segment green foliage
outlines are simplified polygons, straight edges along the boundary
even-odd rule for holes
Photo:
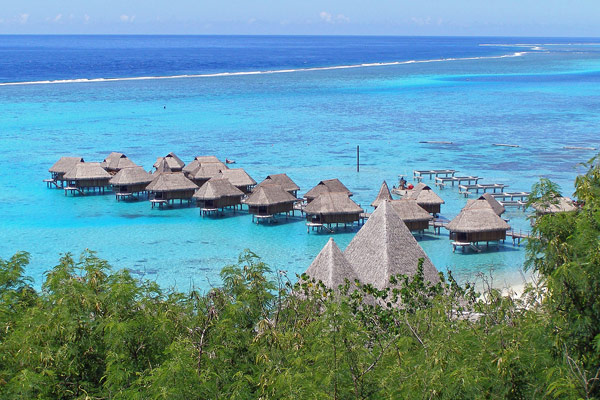
[[[577,211],[533,216],[532,221],[534,237],[527,243],[528,257],[527,266],[540,274],[546,285],[547,293],[544,304],[550,317],[549,326],[554,338],[554,350],[556,357],[564,359],[566,378],[555,381],[549,391],[561,397],[565,388],[576,388],[585,398],[600,397],[600,350],[597,345],[600,339],[600,160],[596,157],[583,164],[587,169],[586,173],[576,178],[575,185],[575,195],[581,205]],[[557,186],[548,180],[543,180],[534,187],[529,203],[547,203],[556,199],[559,194]]]
[[[205,293],[162,290],[156,283],[136,280],[126,271],[112,271],[107,263],[88,250],[77,260],[67,253],[47,275],[40,292],[35,291],[24,273],[29,257],[23,252],[0,264],[0,399],[182,399],[199,398],[248,399],[327,398],[338,399],[425,398],[450,399],[599,398],[600,358],[600,169],[595,158],[586,164],[589,171],[576,179],[576,195],[582,205],[578,212],[533,217],[534,238],[528,242],[528,267],[540,274],[540,284],[528,287],[522,297],[508,296],[488,286],[479,294],[472,285],[459,286],[450,272],[433,285],[424,279],[421,259],[414,276],[394,276],[385,290],[353,281],[334,289],[303,276],[294,284],[281,271],[274,273],[252,251],[242,253],[237,263],[221,271],[222,285]],[[554,202],[559,188],[547,179],[534,186],[531,202]]]

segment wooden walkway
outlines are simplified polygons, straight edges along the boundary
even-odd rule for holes
[[[447,169],[444,169],[440,170],[414,170],[413,173],[413,180],[416,180],[421,181],[425,175],[429,175],[430,180],[433,176],[437,177],[443,175],[446,177],[450,176],[454,176],[456,172],[459,172],[457,170]]]
[[[446,186],[449,181],[454,188],[455,183],[462,184],[463,182],[467,182],[467,184],[471,184],[472,181],[475,185],[482,178],[475,176],[461,176],[443,177],[435,176],[435,185],[441,189]]]

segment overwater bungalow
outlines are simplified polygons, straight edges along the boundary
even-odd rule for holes
[[[535,203],[532,205],[535,210],[537,215],[556,214],[556,213],[577,211],[575,210],[579,209],[574,205],[573,200],[567,197],[560,196],[545,203]]]
[[[272,174],[266,177],[262,182],[257,185],[258,186],[265,184],[277,184],[283,187],[287,191],[295,197],[297,197],[297,193],[300,188],[291,178],[284,173],[278,174]]]
[[[158,157],[156,161],[153,166],[157,169],[162,160],[166,161],[169,168],[172,172],[178,172],[182,171],[182,170],[185,165],[185,163],[176,155],[172,152],[163,157]]]
[[[308,204],[322,193],[327,192],[338,192],[345,193],[350,198],[353,194],[342,182],[337,179],[330,179],[321,181],[314,187],[303,196],[307,200]]]
[[[273,220],[276,214],[286,213],[287,216],[293,210],[294,204],[298,199],[297,199],[279,185],[272,184],[259,186],[241,203],[248,205],[249,213],[253,215],[252,220],[256,220],[257,224],[261,220]]]
[[[489,193],[485,193],[478,198],[474,200],[468,200],[466,206],[462,209],[476,209],[491,208],[498,216],[502,215],[505,211],[505,207],[501,204]]]
[[[186,178],[182,172],[175,172],[171,173],[162,173],[154,176],[154,178],[150,184],[145,189],[153,194],[151,201],[153,207],[157,204],[160,206],[171,203],[175,200],[179,199],[181,204],[185,200],[190,202],[198,186],[193,182]]]
[[[135,166],[133,167],[125,168],[121,169],[111,178],[109,182],[113,187],[117,200],[133,196],[140,193],[146,193],[146,188],[148,185],[155,177],[146,171],[140,166]]]
[[[137,165],[128,158],[125,154],[116,152],[112,152],[102,161],[101,165],[104,169],[112,175],[116,174],[119,171],[124,168],[136,167]]]
[[[373,202],[372,201],[371,206],[375,208],[382,202],[388,200],[390,201],[393,200],[388,186],[385,180],[384,180],[381,186],[377,196]]]
[[[362,283],[371,284],[380,289],[391,286],[389,277],[401,274],[411,276],[415,274],[419,263],[419,259],[423,258],[423,266],[424,278],[433,283],[439,282],[439,275],[437,270],[393,207],[388,200],[378,206],[364,225],[358,232],[344,251],[344,255],[353,267]]]
[[[166,173],[170,173],[174,172],[169,166],[169,162],[164,158],[161,159],[161,160],[154,164],[155,171],[153,173],[154,176],[161,175],[159,174]]]
[[[358,279],[358,276],[351,264],[346,258],[335,242],[333,238],[329,238],[329,240],[316,257],[306,271],[305,274],[316,281],[321,281],[327,287],[333,289],[337,289],[340,285],[344,285],[347,279],[351,283]]]
[[[224,179],[228,179],[232,184],[246,194],[250,193],[252,189],[256,184],[256,181],[242,168],[237,168],[235,169],[221,169],[219,174],[216,177]]]
[[[344,226],[359,221],[363,209],[348,197],[346,193],[338,192],[323,192],[306,206],[304,210],[307,216],[307,227],[320,227],[327,226],[330,231],[333,224],[344,224]]]
[[[450,233],[450,240],[455,241],[457,245],[470,244],[481,242],[485,242],[505,240],[507,231],[511,227],[488,206],[483,208],[477,208],[463,209],[453,220],[449,222],[446,228]]]
[[[85,191],[100,191],[104,193],[106,187],[110,185],[109,181],[112,177],[105,169],[101,167],[100,163],[92,162],[85,162],[81,163],[77,163],[67,172],[62,176],[68,186],[64,187],[66,195],[68,191],[72,193],[78,192],[83,195]]]
[[[76,164],[84,162],[84,159],[80,157],[62,157],[48,170],[51,174],[51,179],[46,181],[49,187],[51,184],[57,187],[63,187],[65,181],[64,174],[72,169]]]
[[[202,215],[204,215],[210,212],[221,210],[226,207],[235,207],[241,204],[241,200],[244,195],[244,193],[229,182],[229,180],[225,179],[212,178],[204,184],[194,193],[193,197],[197,202],[198,207],[200,207]]]
[[[393,208],[397,213],[410,231],[419,231],[421,233],[429,227],[429,222],[434,218],[427,211],[417,204],[416,200],[404,199],[399,200],[394,200],[390,202]]]
[[[200,187],[209,180],[216,177],[220,174],[223,169],[218,163],[205,163],[207,164],[202,164],[190,178],[190,179]]]
[[[418,183],[413,190],[408,192],[403,198],[408,199],[416,200],[418,205],[420,206],[428,212],[434,215],[440,213],[441,209],[441,205],[445,203],[430,187],[422,183]]]
[[[213,156],[196,156],[194,160],[185,166],[182,170],[188,179],[193,179],[194,175],[195,175],[202,165],[210,164],[214,164],[218,165],[222,169],[226,169],[228,168],[226,164],[220,161],[217,157]]]

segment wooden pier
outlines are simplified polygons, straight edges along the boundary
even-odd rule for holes
[[[467,182],[467,184],[471,184],[473,182],[475,185],[480,179],[484,179],[482,177],[474,176],[459,176],[443,177],[435,176],[435,185],[442,189],[449,181],[453,187],[455,183],[462,184],[463,182]]]
[[[531,233],[526,231],[524,232],[520,230],[518,232],[514,230],[511,229],[510,231],[507,231],[506,235],[507,237],[511,237],[513,242],[513,246],[515,245],[520,246],[521,240],[524,239],[528,239],[532,237]]]
[[[486,193],[488,189],[493,191],[495,193],[497,189],[501,191],[509,185],[497,183],[492,184],[463,184],[459,185],[459,193],[464,194],[466,197],[474,191],[475,193],[479,193],[479,189]]]
[[[437,177],[443,175],[446,177],[453,176],[454,176],[457,171],[458,170],[447,169],[444,169],[440,170],[413,170],[413,180],[416,180],[421,181],[425,175],[429,175],[430,180],[433,176]]]

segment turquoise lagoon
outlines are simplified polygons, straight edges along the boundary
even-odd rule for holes
[[[116,267],[130,269],[136,276],[156,280],[165,287],[206,289],[220,284],[219,271],[225,265],[233,263],[244,249],[252,249],[275,270],[286,271],[291,280],[304,271],[329,238],[328,234],[307,233],[303,219],[292,219],[271,225],[255,225],[245,212],[221,218],[201,218],[197,208],[151,209],[149,201],[117,202],[112,194],[66,198],[61,190],[47,189],[42,181],[49,176],[47,170],[61,155],[79,155],[88,161],[101,160],[112,151],[121,151],[149,170],[157,157],[173,151],[188,163],[198,154],[234,159],[258,182],[271,173],[286,172],[306,192],[320,180],[337,177],[355,193],[353,199],[368,211],[383,179],[394,185],[399,174],[412,175],[412,169],[455,168],[462,174],[483,176],[485,182],[507,183],[510,191],[528,190],[542,176],[557,181],[570,196],[578,164],[597,152],[562,148],[566,146],[597,147],[600,122],[600,46],[589,43],[521,47],[515,38],[510,46],[497,47],[489,57],[352,68],[178,78],[0,86],[0,237],[0,257],[7,258],[20,249],[32,253],[28,272],[38,286],[62,253],[92,249]],[[483,253],[454,253],[446,231],[439,236],[429,233],[418,241],[441,272],[450,269],[461,281],[474,280],[480,274],[492,274],[496,287],[523,283],[524,246],[514,247],[511,241]],[[467,202],[454,187],[437,191],[446,201],[441,214],[451,220]],[[505,215],[515,229],[529,229],[525,212],[509,207]],[[342,249],[349,243],[356,230],[340,231],[333,236]],[[357,144],[361,151],[361,169],[356,173],[355,156]],[[521,147],[496,147],[493,143],[517,144]],[[431,144],[422,141],[449,141],[453,144]]]

